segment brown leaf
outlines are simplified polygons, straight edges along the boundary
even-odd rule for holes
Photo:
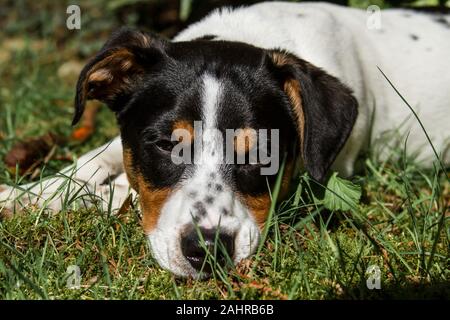
[[[76,129],[72,133],[71,138],[76,141],[82,142],[86,140],[94,133],[95,129],[95,120],[98,110],[102,104],[97,101],[87,101],[86,108],[81,121],[81,125]]]
[[[48,133],[44,135],[36,138],[28,139],[14,144],[10,151],[5,155],[4,160],[6,166],[11,173],[16,174],[16,167],[18,164],[19,170],[19,174],[21,175],[32,172],[39,164],[46,160],[47,162],[49,159],[49,154],[56,145],[62,144],[65,139],[56,135],[51,133]]]
[[[117,217],[121,220],[125,222],[129,221],[128,220],[125,216],[129,209],[133,207],[133,197],[131,193],[130,193],[126,199],[125,199],[120,208],[117,214]]]

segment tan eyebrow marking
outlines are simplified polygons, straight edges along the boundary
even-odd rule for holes
[[[186,130],[190,135],[190,141],[191,143],[194,139],[194,129],[191,123],[191,122],[188,121],[183,119],[184,120],[178,120],[173,123],[172,129],[173,131],[181,129],[182,130]],[[183,140],[183,136],[180,136],[179,138],[179,142],[182,142]]]
[[[244,154],[248,152],[255,147],[257,143],[257,139],[256,132],[254,129],[250,128],[246,128],[242,129],[238,129],[234,138],[234,148],[236,153],[240,154]]]

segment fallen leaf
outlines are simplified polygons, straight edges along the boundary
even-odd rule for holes
[[[332,210],[340,210],[344,211],[349,210],[356,207],[361,197],[361,187],[352,183],[352,182],[338,177],[336,171],[330,178],[327,184],[327,188],[325,192],[324,205],[327,209]]]
[[[55,146],[63,143],[65,139],[56,135],[51,133],[48,133],[37,138],[34,138],[23,141],[17,142],[5,156],[4,158],[4,162],[8,170],[15,175],[17,166],[19,167],[19,174],[22,175],[31,173],[36,167],[44,161],[49,161],[50,153]]]
[[[122,220],[123,216],[129,211],[129,209],[133,207],[133,197],[131,193],[130,193],[121,206],[117,214],[117,217]],[[129,220],[127,219],[126,219],[124,220]]]
[[[86,140],[94,133],[95,129],[95,120],[99,107],[100,109],[101,103],[95,100],[93,101],[87,101],[86,108],[81,120],[81,125],[72,132],[71,138],[76,141],[81,142]]]
[[[56,144],[52,146],[52,147],[45,157],[44,158],[42,162],[42,164],[46,164],[53,158],[56,151]],[[38,177],[40,173],[40,169],[38,166],[33,172],[30,177],[32,180]]]

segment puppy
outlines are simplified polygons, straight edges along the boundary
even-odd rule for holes
[[[113,176],[114,193],[112,207],[117,209],[129,193],[129,186],[138,194],[143,217],[143,228],[154,256],[161,266],[179,276],[200,277],[205,274],[205,251],[212,250],[220,242],[225,251],[223,255],[236,263],[252,254],[257,246],[271,203],[269,189],[273,188],[281,161],[284,165],[280,194],[287,193],[291,176],[305,170],[314,179],[322,182],[330,168],[344,176],[352,175],[356,156],[373,141],[390,131],[397,130],[409,135],[406,145],[407,152],[417,154],[417,161],[429,166],[435,158],[422,130],[403,101],[384,78],[378,67],[384,72],[417,112],[444,162],[448,162],[450,81],[450,25],[448,16],[436,16],[404,10],[385,10],[381,12],[381,29],[367,28],[368,16],[365,11],[319,3],[278,3],[270,2],[232,10],[217,10],[168,41],[154,34],[127,29],[114,33],[97,55],[91,59],[80,74],[76,91],[74,125],[79,121],[87,99],[96,99],[105,103],[115,113],[120,130],[120,138],[81,157],[74,168],[64,169],[61,174],[39,184],[6,189],[1,194],[4,210],[16,210],[28,203],[44,205],[53,210],[61,210],[63,194],[96,195],[109,200],[110,185],[103,183]],[[260,154],[243,163],[223,160],[229,156],[251,158],[251,151],[265,147],[275,152],[279,157],[263,164]],[[184,153],[191,153],[194,161],[174,161],[174,149],[181,145]],[[225,143],[226,130],[234,130],[234,136]],[[96,203],[86,195],[82,204],[88,206]],[[263,174],[262,169],[276,167],[272,174]]]

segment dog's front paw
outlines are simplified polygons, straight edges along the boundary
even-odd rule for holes
[[[61,206],[59,202],[53,199],[55,194],[56,186],[51,185],[47,188],[43,188],[43,184],[39,183],[34,183],[30,184],[20,185],[16,186],[0,185],[0,216],[5,217],[9,217],[29,206],[35,206],[44,207],[53,211],[60,210]]]
[[[23,192],[18,188],[6,185],[0,185],[0,218],[7,218],[12,217],[14,213],[23,209],[27,206],[32,202],[32,198],[25,196]]]
[[[26,208],[31,206],[36,207],[54,212],[58,212],[65,208],[89,208],[94,206],[104,211],[118,212],[123,202],[128,196],[130,191],[128,181],[125,174],[123,173],[109,184],[103,185],[89,184],[85,182],[66,178],[56,177],[28,184],[13,186],[0,185],[0,215],[5,216],[9,216]]]
[[[0,219],[4,218],[8,218],[12,216],[14,211],[14,201],[11,201],[11,194],[13,193],[13,189],[11,187],[4,185],[0,185]]]

